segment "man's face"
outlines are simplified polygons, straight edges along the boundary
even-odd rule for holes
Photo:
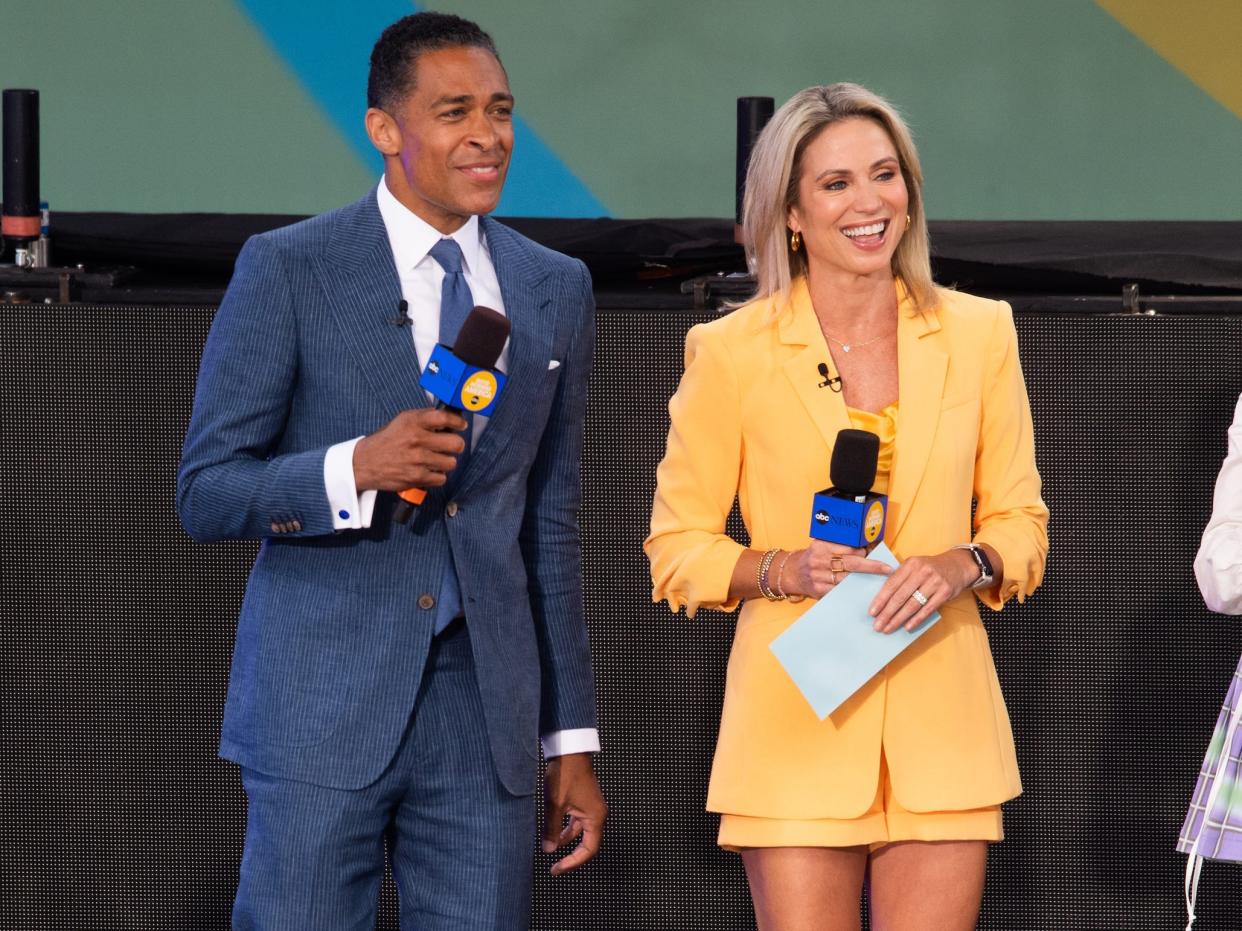
[[[399,171],[394,173],[391,161],[387,171],[388,185],[398,200],[445,235],[459,228],[471,216],[491,212],[499,202],[513,143],[512,98],[501,63],[488,50],[475,47],[455,47],[423,53],[416,61],[414,89],[388,113],[395,125],[391,138],[392,151],[384,151],[399,162]]]

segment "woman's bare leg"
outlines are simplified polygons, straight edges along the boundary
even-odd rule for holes
[[[742,853],[756,915],[759,931],[858,931],[861,893],[868,852],[866,847],[835,848],[775,847],[746,849]]]
[[[982,898],[987,859],[987,841],[905,841],[886,845],[871,854],[869,883],[871,926],[875,931],[971,931],[975,928]]]

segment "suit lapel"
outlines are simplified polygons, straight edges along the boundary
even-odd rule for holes
[[[899,284],[898,345],[899,389],[899,409],[892,477],[890,483],[890,528],[886,534],[890,539],[899,533],[923,479],[937,427],[949,358],[934,335],[941,329],[936,311],[917,312]]]
[[[843,394],[820,385],[824,380],[817,367],[822,363],[832,365],[829,350],[814,312],[805,278],[799,278],[792,284],[788,309],[784,311],[778,325],[779,338],[782,343],[794,348],[802,346],[782,364],[784,374],[825,443],[824,458],[834,445],[838,432],[851,426]]]
[[[392,324],[399,316],[400,282],[374,191],[361,200],[342,210],[332,231],[330,249],[316,261],[316,272],[327,297],[329,307],[341,332],[344,348],[354,359],[390,419],[402,410],[430,406],[425,394],[418,384],[420,368],[410,328]]]
[[[507,228],[488,217],[481,215],[480,220],[504,302],[504,311],[510,323],[507,383],[457,485],[456,492],[461,494],[500,457],[515,433],[523,428],[525,411],[531,408],[538,392],[544,389],[550,352],[550,334],[544,331],[554,323],[549,308],[555,295],[555,279],[549,274],[550,268],[531,248]]]

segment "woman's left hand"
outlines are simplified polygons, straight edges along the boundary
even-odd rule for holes
[[[952,549],[938,555],[912,557],[901,564],[889,577],[869,607],[869,613],[875,618],[874,627],[878,632],[891,633],[904,625],[906,630],[913,631],[945,603],[968,589],[978,576],[978,567],[970,553],[966,550]]]

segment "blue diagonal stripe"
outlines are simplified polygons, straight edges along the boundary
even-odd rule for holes
[[[384,28],[401,17],[419,9],[405,0],[377,0],[353,4],[332,0],[235,0],[240,8],[246,13],[363,160],[380,172],[380,161],[365,132],[363,120],[366,104],[366,84],[370,50]],[[518,116],[515,120],[515,146],[513,160],[497,214],[512,216],[592,217],[609,215],[605,207],[539,137]]]

